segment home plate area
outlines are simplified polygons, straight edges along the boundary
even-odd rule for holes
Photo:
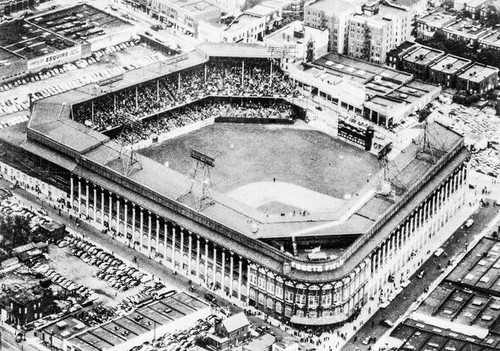
[[[298,214],[304,210],[311,213],[318,212],[333,212],[340,208],[345,202],[345,200],[336,198],[316,192],[312,190],[286,182],[272,181],[254,182],[240,187],[228,193],[228,196],[264,213],[269,214],[294,213],[294,211]]]

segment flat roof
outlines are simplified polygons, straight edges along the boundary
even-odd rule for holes
[[[44,326],[39,330],[55,336],[61,339],[68,339],[77,334],[81,332],[89,326],[71,315],[53,322]]]
[[[307,5],[307,8],[313,9],[317,11],[321,11],[325,12],[328,16],[337,15],[342,12],[351,11],[359,7],[361,5],[354,1],[334,0],[319,0],[311,4]]]
[[[184,292],[156,301],[148,305],[137,309],[131,313],[90,329],[84,332],[70,338],[69,342],[77,346],[83,351],[105,350],[113,348],[164,325],[173,324],[180,319],[200,310],[206,308],[210,308],[208,304]]]
[[[331,53],[324,56],[314,62],[314,65],[324,68],[327,72],[331,72],[342,77],[345,77],[363,84],[374,80],[375,76],[380,76],[380,78],[385,78],[388,82],[392,82],[397,85],[410,81],[413,76],[412,74],[400,71],[390,68],[373,64],[360,60],[353,59],[346,56]],[[376,83],[381,83],[377,81]]]
[[[246,58],[271,58],[272,54],[271,50],[267,47],[263,45],[258,44],[228,43],[204,43],[197,46],[197,49],[204,54],[209,57],[223,57]]]
[[[409,53],[403,57],[403,61],[405,61],[422,65],[428,65],[434,62],[438,58],[444,54],[444,51],[439,50],[429,47],[421,46]]]
[[[425,322],[412,319],[407,319],[399,325],[391,332],[390,336],[403,341],[400,350],[424,351],[431,350],[451,350],[484,351],[492,351],[497,350],[500,345],[500,338],[498,335],[490,334],[484,339],[463,334],[447,329],[433,326],[425,323]]]
[[[58,10],[43,14],[30,17],[27,20],[35,24],[81,43],[83,43],[107,34],[129,29],[133,27],[131,24],[111,14],[107,13],[87,4],[80,4],[75,6]]]
[[[210,13],[215,12],[220,12],[221,11],[219,7],[205,0],[172,0],[171,3],[176,6],[184,10],[188,11],[190,15],[195,16],[199,16]]]
[[[14,54],[14,53],[0,47],[0,67],[8,66],[21,59],[22,59],[22,56]]]
[[[461,70],[468,66],[473,61],[457,56],[451,55],[447,55],[440,59],[435,63],[430,66],[431,70],[442,72],[446,74],[453,74],[457,73]]]
[[[488,237],[484,237],[466,255],[446,278],[446,280],[455,284],[483,291],[487,291],[496,296],[500,296],[500,240],[495,239]]]
[[[454,15],[439,11],[435,11],[424,15],[418,18],[417,20],[418,22],[422,22],[432,27],[438,28],[442,28],[447,25],[455,21],[456,20],[456,16]]]
[[[22,19],[17,19],[0,24],[0,46],[20,56],[30,59],[42,56],[61,50],[64,50],[77,44],[61,36],[52,33],[34,25]]]
[[[244,13],[249,14],[255,16],[260,16],[260,17],[264,16],[268,16],[279,10],[279,8],[278,7],[266,6],[266,3],[262,3],[244,11],[246,12]]]
[[[391,4],[407,8],[410,8],[422,2],[422,0],[388,0],[388,3]]]
[[[479,42],[488,45],[493,46],[500,47],[500,29],[497,29],[490,32],[490,33],[483,37],[479,39]]]
[[[263,21],[261,17],[260,16],[246,13],[244,13],[237,17],[237,21],[232,22],[229,26],[224,29],[225,32],[229,32],[238,31],[242,29],[246,29],[254,23],[262,22]]]
[[[446,26],[442,29],[446,32],[450,32],[459,35],[473,38],[477,38],[488,31],[488,28],[484,27],[477,21],[468,18],[464,18],[460,20]]]
[[[473,65],[469,67],[458,76],[459,78],[468,80],[474,82],[480,82],[492,75],[498,74],[499,69],[495,67],[483,65],[478,63],[474,63]]]
[[[487,294],[471,290],[464,287],[458,287],[452,284],[445,283],[439,285],[422,303],[416,311],[418,315],[425,316],[429,318],[436,318],[456,325],[456,331],[462,329],[464,333],[467,333],[467,328],[473,327],[500,333],[500,329],[493,330],[499,326],[495,323],[500,317],[500,298],[493,297]]]

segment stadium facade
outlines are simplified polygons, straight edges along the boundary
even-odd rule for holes
[[[214,192],[212,204],[199,211],[190,199],[178,200],[185,189],[186,176],[145,157],[141,157],[140,168],[130,165],[120,146],[114,140],[73,120],[72,105],[93,100],[123,88],[118,85],[142,80],[138,85],[165,75],[176,75],[181,79],[184,64],[194,66],[206,63],[211,57],[205,57],[200,62],[178,62],[175,66],[148,68],[140,72],[132,72],[114,87],[96,94],[94,87],[80,89],[37,102],[34,107],[28,124],[0,130],[0,170],[9,179],[15,181],[17,169],[39,179],[57,192],[58,201],[71,208],[79,215],[143,253],[197,282],[221,289],[229,295],[278,319],[298,325],[330,325],[341,324],[348,320],[371,298],[377,298],[387,287],[399,286],[417,267],[413,257],[428,251],[437,235],[441,241],[449,234],[440,230],[467,201],[468,155],[461,136],[437,123],[429,123],[424,144],[411,143],[393,161],[394,167],[385,169],[392,174],[387,180],[394,189],[383,194],[372,186],[364,188],[337,211],[300,217],[271,219],[246,207],[222,194]],[[318,246],[336,253],[317,258],[308,255]],[[240,60],[246,60],[253,51],[242,50]]]

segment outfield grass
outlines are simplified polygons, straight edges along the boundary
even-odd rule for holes
[[[368,178],[379,169],[378,161],[373,155],[355,147],[316,131],[295,129],[290,127],[238,124],[214,124],[174,139],[168,140],[159,145],[143,149],[140,153],[162,163],[168,162],[171,168],[187,175],[193,167],[194,160],[190,158],[190,150],[194,148],[216,158],[215,166],[212,170],[213,187],[217,190],[225,193],[247,184],[260,181],[272,181],[275,177],[277,181],[292,183],[334,197],[343,198],[346,193],[355,194],[357,190],[366,184]]]

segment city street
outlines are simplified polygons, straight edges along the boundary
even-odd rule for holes
[[[480,208],[472,217],[474,220],[474,225],[467,229],[462,227],[451,236],[442,247],[445,252],[439,257],[431,256],[411,278],[410,284],[399,293],[389,305],[387,308],[378,310],[358,331],[346,344],[343,349],[344,351],[367,350],[373,345],[363,343],[368,338],[375,337],[377,341],[389,330],[389,326],[381,324],[386,320],[394,323],[405,314],[425,291],[442,273],[442,269],[446,268],[448,262],[464,252],[465,248],[470,249],[467,245],[471,240],[485,228],[498,213],[498,207],[489,206]],[[422,271],[426,272],[421,279],[416,276]]]

